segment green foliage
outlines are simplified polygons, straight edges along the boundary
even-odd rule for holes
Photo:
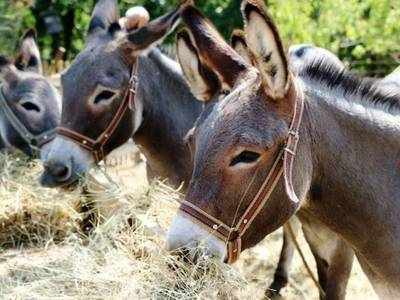
[[[24,20],[28,21],[26,22],[32,21],[31,18],[29,9],[24,1],[0,1],[0,53],[2,54],[11,55],[13,52],[18,39],[18,35],[16,33],[20,32],[23,27]]]
[[[382,76],[391,71],[397,65],[395,58],[400,54],[400,27],[398,23],[400,16],[400,10],[395,8],[395,0],[268,0],[268,6],[270,11],[277,23],[283,39],[287,45],[298,43],[311,43],[329,49],[335,53],[350,66],[358,71],[369,75]],[[95,0],[82,1],[78,0],[36,0],[34,8],[29,8],[26,1],[11,1],[11,5],[0,0],[0,11],[6,11],[0,19],[0,52],[9,52],[14,46],[17,38],[16,33],[21,31],[23,27],[34,26],[38,28],[40,36],[40,43],[45,59],[50,59],[54,47],[63,46],[67,48],[67,59],[72,59],[84,46],[84,39],[90,16]],[[196,4],[215,24],[227,39],[234,28],[243,27],[239,8],[240,0],[197,0]],[[152,19],[170,10],[176,6],[179,0],[119,0],[122,11],[132,5],[143,5],[150,11]],[[48,10],[49,3],[52,3],[52,12],[60,17],[64,30],[59,36],[51,36],[46,33],[46,28],[41,25],[44,11]],[[174,42],[171,37],[168,42]],[[55,38],[60,40],[55,42]]]

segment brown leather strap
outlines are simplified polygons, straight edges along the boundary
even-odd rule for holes
[[[132,68],[132,71],[130,80],[129,87],[124,97],[122,102],[117,111],[115,115],[106,129],[101,133],[99,137],[95,140],[72,129],[63,126],[59,126],[56,133],[71,140],[85,149],[92,153],[95,161],[97,163],[104,159],[105,156],[104,151],[104,147],[112,136],[118,127],[126,112],[128,108],[135,109],[135,102],[136,90],[138,82],[137,77],[138,64],[135,62],[135,68]]]
[[[238,238],[236,233],[236,235],[232,234],[235,229],[228,226],[222,222],[199,208],[191,203],[187,201],[183,201],[180,206],[180,210],[188,215],[192,218],[199,221],[203,225],[205,225],[206,229],[217,236],[221,239],[225,241],[225,240],[229,240],[232,235],[232,239]]]
[[[228,264],[232,264],[238,260],[242,249],[241,244],[242,243],[241,238],[237,238],[237,239],[228,242],[227,247],[227,262]]]
[[[233,263],[238,259],[241,251],[241,239],[263,207],[270,197],[283,174],[286,192],[290,200],[294,203],[298,203],[299,199],[294,191],[292,174],[293,172],[294,159],[296,154],[299,138],[299,131],[302,119],[304,108],[304,97],[302,87],[295,86],[297,95],[296,96],[294,112],[290,128],[285,147],[279,152],[272,167],[258,192],[235,227],[228,226],[223,222],[212,216],[190,202],[184,201],[181,203],[180,210],[202,225],[209,231],[217,237],[227,243],[227,263]]]
[[[303,88],[300,83],[295,81],[296,85],[297,100],[295,103],[295,110],[287,142],[285,149],[284,158],[284,174],[285,186],[286,192],[289,198],[292,202],[297,203],[300,201],[294,191],[293,180],[293,171],[294,159],[296,155],[299,139],[299,132],[304,110],[304,97]]]

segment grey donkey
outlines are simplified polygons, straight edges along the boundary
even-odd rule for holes
[[[342,242],[339,246],[330,244],[330,239],[325,240],[322,248],[316,250],[324,256],[329,253],[343,265],[351,265],[354,252],[378,295],[384,299],[398,299],[400,276],[398,253],[400,246],[399,198],[400,188],[398,157],[400,150],[399,95],[387,96],[371,81],[358,78],[327,63],[312,63],[296,77],[290,72],[287,58],[276,26],[266,11],[264,1],[243,1],[242,10],[246,25],[245,30],[249,46],[256,58],[256,67],[249,64],[223,41],[209,22],[195,8],[189,7],[182,12],[182,17],[189,30],[178,40],[182,65],[192,87],[206,104],[190,139],[194,157],[193,175],[186,194],[187,202],[226,224],[234,224],[236,216],[241,217],[259,190],[273,164],[276,154],[285,144],[296,103],[304,96],[305,106],[292,176],[298,202],[286,194],[285,183],[281,180],[242,238],[242,249],[250,248],[286,222],[296,213],[304,224],[325,230]],[[180,210],[169,231],[168,246],[170,250],[203,244],[207,252],[225,261],[227,254],[226,242]],[[338,272],[337,265],[332,265],[322,258],[317,265],[319,274],[329,276]],[[331,298],[344,299],[345,291],[342,286]],[[219,91],[228,87],[230,91],[229,95],[215,98]],[[348,271],[335,275],[347,277]],[[333,288],[328,280],[327,292]]]
[[[52,135],[53,131],[59,123],[61,114],[59,93],[43,75],[39,49],[36,43],[36,32],[32,29],[26,32],[21,40],[18,52],[14,60],[0,55],[0,80],[1,84],[0,107],[0,148],[3,150],[12,151],[16,149],[20,150],[29,156],[39,155],[40,150],[47,151]]]

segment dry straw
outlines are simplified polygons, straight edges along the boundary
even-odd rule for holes
[[[234,269],[219,264],[212,260],[200,257],[198,264],[192,264],[178,259],[164,250],[166,229],[176,209],[175,200],[181,195],[160,183],[134,189],[125,187],[105,180],[91,181],[87,183],[92,192],[90,205],[98,223],[89,236],[85,237],[82,232],[82,221],[86,216],[80,210],[83,202],[88,202],[88,197],[81,195],[79,191],[72,192],[68,191],[44,189],[37,182],[41,169],[38,163],[14,156],[2,155],[0,159],[1,170],[0,179],[0,240],[2,252],[0,259],[0,295],[5,298],[16,299],[117,299],[231,299],[244,285],[244,281]]]

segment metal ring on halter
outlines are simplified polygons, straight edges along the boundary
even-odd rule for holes
[[[301,87],[294,85],[297,94],[295,102],[295,107],[291,124],[286,141],[286,145],[280,150],[267,176],[258,192],[240,219],[234,227],[229,226],[223,222],[212,216],[190,202],[183,201],[179,209],[187,215],[193,220],[205,227],[209,232],[226,243],[227,247],[227,263],[233,263],[239,258],[242,247],[242,239],[241,239],[272,194],[283,174],[286,193],[292,202],[296,203],[299,201],[293,188],[293,183],[292,174],[294,158],[296,154],[297,146],[299,139],[299,131],[304,109],[304,95],[301,90]]]

